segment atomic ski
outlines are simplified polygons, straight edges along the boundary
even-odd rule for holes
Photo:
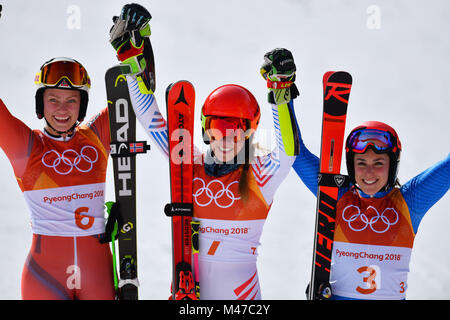
[[[198,225],[193,224],[191,230],[191,223],[193,214],[192,191],[193,169],[193,130],[195,103],[195,89],[189,81],[179,81],[166,88],[167,121],[169,138],[169,150],[171,201],[164,209],[165,213],[172,219],[172,236],[173,268],[171,300],[193,300],[197,299],[195,282],[192,271],[192,246],[194,242],[194,255],[198,250],[198,229]]]
[[[347,184],[348,180],[346,176],[340,175],[340,171],[347,109],[352,83],[352,78],[350,74],[342,71],[338,72],[331,71],[324,74],[323,80],[324,96],[321,149],[320,156],[320,170],[318,178],[318,187],[313,258],[311,280],[307,293],[308,300],[329,299],[331,295],[330,275],[332,251],[334,236],[336,209],[339,188]]]
[[[136,119],[129,95],[127,80],[125,74],[131,73],[131,68],[127,65],[120,65],[108,69],[105,76],[109,115],[111,142],[111,149],[110,153],[113,163],[114,181],[116,202],[119,206],[120,213],[118,230],[118,238],[120,279],[115,278],[116,293],[119,300],[138,300],[137,256],[136,233],[136,158],[136,154],[144,153],[150,148],[145,141],[136,141]],[[111,246],[115,246],[114,240]]]

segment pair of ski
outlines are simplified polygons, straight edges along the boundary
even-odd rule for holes
[[[109,214],[114,213],[116,217],[111,221],[117,221],[115,228],[111,235],[113,256],[114,280],[117,298],[121,300],[137,300],[139,283],[137,275],[136,212],[136,154],[144,153],[150,148],[145,141],[136,141],[136,120],[129,95],[126,74],[132,73],[128,65],[120,65],[111,68],[107,71],[105,76],[110,124],[111,140],[111,156],[113,160],[113,168],[116,200],[115,206],[111,203],[107,204]],[[193,132],[195,93],[192,84],[186,81],[180,81],[168,87],[166,94],[167,102],[170,160],[171,194],[171,203],[166,206],[165,213],[172,218],[173,262],[172,299],[177,300],[189,299],[194,300],[199,298],[199,292],[198,269],[195,273],[196,279],[194,280],[192,269],[192,252],[195,260],[198,256],[198,235],[199,223],[192,220],[193,212],[192,207],[193,151]],[[116,267],[115,240],[118,234],[120,280],[117,274]],[[151,82],[151,88],[154,93],[154,64],[150,68],[152,76]]]
[[[326,300],[332,297],[332,289],[330,283],[331,260],[334,237],[337,201],[339,188],[348,185],[348,177],[340,174],[341,160],[344,143],[345,126],[348,102],[352,84],[352,78],[349,73],[341,71],[337,72],[329,71],[323,75],[323,87],[324,91],[323,102],[323,112],[321,145],[316,214],[311,280],[307,289],[307,299],[312,300]]]

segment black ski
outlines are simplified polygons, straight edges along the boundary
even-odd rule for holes
[[[108,69],[105,76],[110,124],[111,146],[111,154],[113,165],[116,202],[120,209],[120,219],[121,225],[118,226],[118,238],[120,279],[115,279],[116,292],[118,300],[138,300],[138,280],[137,257],[136,228],[137,228],[136,211],[136,154],[144,153],[150,148],[145,141],[136,141],[136,119],[130,99],[127,81],[125,74],[131,72],[129,66],[121,65]],[[111,244],[115,247],[115,241]]]

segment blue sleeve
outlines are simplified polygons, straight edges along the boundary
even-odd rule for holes
[[[300,130],[298,130],[300,147],[300,152],[297,156],[295,161],[293,165],[294,170],[309,190],[315,195],[317,195],[318,180],[318,176],[320,165],[320,161],[318,157],[310,152],[304,144],[302,139]]]
[[[315,155],[308,150],[304,143],[302,139],[300,130],[298,130],[299,139],[300,147],[300,152],[293,164],[293,168],[297,174],[309,190],[317,197],[318,185],[318,175],[320,167],[320,159]],[[350,188],[349,187],[339,188],[338,200]]]
[[[401,187],[401,192],[409,209],[414,232],[416,233],[419,225],[426,212],[438,201],[442,198],[449,189],[450,181],[450,154],[445,158],[410,180]]]

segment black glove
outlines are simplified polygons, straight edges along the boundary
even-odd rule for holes
[[[126,4],[122,9],[120,16],[113,16],[113,22],[114,24],[110,30],[110,41],[112,45],[116,50],[125,42],[131,38],[135,46],[140,46],[143,39],[143,37],[150,35],[150,28],[148,23],[152,17],[148,10],[138,4],[133,3],[131,4]]]
[[[105,228],[105,233],[101,235],[99,240],[101,244],[105,243],[110,242],[117,239],[118,235],[118,231],[123,226],[123,221],[120,209],[120,204],[115,202],[113,203],[110,202],[105,205],[107,205],[108,217],[107,222]]]
[[[142,6],[138,4],[133,3],[131,4],[127,4],[123,7],[119,18],[128,22],[125,30],[129,31],[137,29],[141,29],[152,17],[148,10]]]
[[[289,50],[282,48],[277,48],[264,55],[264,62],[260,70],[261,75],[267,80],[267,84],[269,91],[268,99],[270,103],[279,104],[287,103],[291,100],[296,98],[299,94],[299,92],[294,82],[296,77],[296,66],[292,54]]]

